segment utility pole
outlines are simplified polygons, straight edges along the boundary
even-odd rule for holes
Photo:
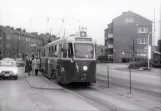
[[[3,51],[3,55],[5,58],[6,54],[6,36],[5,32],[3,32],[4,38],[4,40],[3,49],[4,47]]]
[[[161,40],[161,2],[160,4],[160,31],[159,29],[160,33],[159,36]]]
[[[133,39],[133,44],[132,49],[133,59],[133,63],[135,61],[135,57],[134,52],[135,48],[134,37]]]
[[[155,42],[155,7],[154,9],[154,32],[153,37]]]

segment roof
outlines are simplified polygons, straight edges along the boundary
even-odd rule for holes
[[[51,42],[46,45],[45,44],[45,48],[47,46],[49,46],[54,43],[58,43],[64,41],[72,41],[76,39],[73,39],[77,37],[84,38],[89,38],[91,37],[86,37],[74,36],[69,36],[62,38]],[[94,42],[94,39],[92,39],[92,42]]]
[[[26,32],[15,30],[16,29],[13,30],[8,27],[2,26],[0,24],[0,30],[1,30],[6,33],[12,33],[13,32],[15,34],[25,36],[34,38],[38,39],[42,39],[37,36],[33,34]]]
[[[161,56],[161,52],[155,51],[153,51],[153,53],[160,54]]]
[[[122,12],[124,13],[119,16],[113,19],[113,22],[116,18],[117,19],[123,15],[124,14],[131,13],[141,17],[149,21],[149,22],[153,22],[152,21],[140,15],[138,15],[138,14],[131,11],[126,11],[128,12]]]

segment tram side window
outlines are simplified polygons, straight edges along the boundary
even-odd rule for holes
[[[45,57],[45,49],[42,49],[41,54],[42,52],[42,57]]]
[[[48,50],[49,58],[50,56],[50,48],[49,46]]]
[[[71,58],[74,56],[73,52],[73,48],[72,43],[68,43],[68,57]]]
[[[58,57],[58,46],[56,44],[55,47],[54,57]]]
[[[53,47],[55,46],[52,46],[51,49],[51,57],[55,56],[54,55],[54,48]]]
[[[63,57],[66,58],[67,58],[67,53],[68,45],[69,44],[65,43],[63,45]]]
[[[49,47],[49,57],[52,57],[53,49],[52,47]]]

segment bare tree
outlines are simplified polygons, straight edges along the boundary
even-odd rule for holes
[[[131,58],[134,63],[137,52],[137,40],[134,38],[129,38],[131,39],[127,40],[127,46],[128,46],[125,50],[125,52],[131,54],[131,57],[133,58]]]

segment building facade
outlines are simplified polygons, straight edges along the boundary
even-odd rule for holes
[[[123,14],[118,17],[114,19],[112,23],[108,24],[108,28],[104,30],[105,32],[105,43],[106,47],[105,54],[109,56],[107,57],[114,62],[129,62],[131,59],[133,55],[135,59],[143,58],[147,58],[148,34],[149,36],[149,44],[152,45],[152,21],[149,20],[133,12],[129,11],[127,12],[123,12]]]
[[[4,27],[5,26],[0,26],[0,52],[1,52],[3,57],[8,57],[17,58],[15,57],[21,56],[21,57],[25,55],[25,54],[30,55],[34,54],[35,52],[36,54],[36,49],[44,44],[44,43],[43,39],[39,38],[39,36],[29,33],[28,33],[24,30],[19,29],[21,28],[15,29],[12,28],[14,27],[8,27],[10,26]]]
[[[97,45],[96,43],[96,57],[101,56],[105,56],[105,49],[106,47],[102,45]]]

